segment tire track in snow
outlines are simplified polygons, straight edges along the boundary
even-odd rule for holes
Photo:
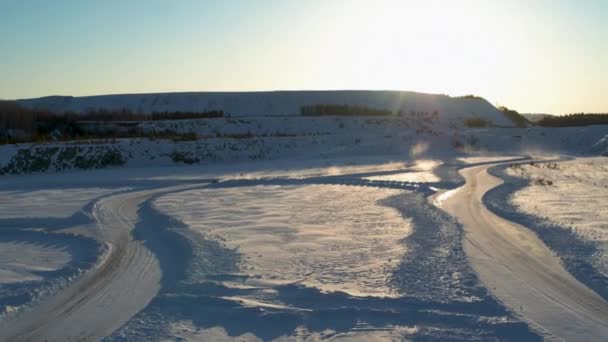
[[[491,165],[462,169],[461,173],[466,180],[466,185],[433,198],[434,203],[459,219],[465,227],[464,249],[473,267],[489,290],[516,313],[534,325],[547,333],[548,337],[569,340],[604,340],[608,335],[608,303],[594,292],[579,282],[563,268],[559,258],[531,231],[526,228],[495,215],[484,206],[482,199],[486,192],[502,183],[502,180],[488,174],[487,170]]]
[[[13,320],[5,322],[0,328],[0,340],[22,341],[39,340],[52,341],[97,340],[110,334],[121,326],[136,313],[145,307],[160,289],[161,273],[159,263],[151,251],[144,246],[143,242],[134,240],[131,232],[135,226],[140,205],[154,195],[166,192],[178,191],[202,185],[194,184],[125,193],[101,199],[93,208],[93,213],[104,241],[108,246],[108,250],[98,265],[69,287]]]

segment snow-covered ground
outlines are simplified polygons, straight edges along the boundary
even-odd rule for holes
[[[0,191],[0,219],[21,218],[67,218],[79,212],[82,207],[95,198],[108,194],[116,190],[104,188],[93,188],[54,188],[26,191],[20,190]]]
[[[401,257],[407,253],[406,246],[398,242],[410,235],[411,227],[396,210],[375,204],[381,199],[400,194],[399,190],[355,187],[335,185],[312,185],[308,186],[267,186],[196,190],[161,197],[155,203],[157,208],[165,214],[178,219],[203,236],[213,236],[223,240],[227,248],[238,249],[241,259],[239,265],[243,282],[224,282],[226,287],[237,286],[259,287],[261,292],[271,291],[274,285],[298,284],[319,289],[324,292],[342,291],[355,296],[368,296],[389,297],[397,294],[390,286],[388,278],[397,266]],[[264,299],[254,297],[249,302],[263,303]],[[203,279],[210,275],[202,274]]]
[[[526,220],[531,227],[535,227],[538,232],[547,242],[564,260],[571,270],[604,297],[608,297],[608,223],[608,211],[605,203],[608,198],[608,158],[604,157],[580,158],[568,161],[514,165],[506,169],[506,175],[526,182],[513,188],[514,193],[508,198],[515,211],[523,214],[521,220]]]
[[[30,305],[34,305],[71,284],[76,278],[92,267],[103,250],[101,245],[94,240],[80,236],[69,234],[51,233],[38,229],[4,229],[0,234],[0,322],[10,319],[20,313]]]
[[[497,215],[486,208],[483,203],[488,194],[488,190],[500,189],[501,179],[488,174],[487,169],[492,166],[483,165],[462,169],[461,174],[466,178],[466,184],[457,189],[446,192],[438,196],[439,205],[462,222],[465,230],[464,249],[471,264],[483,283],[492,290],[494,295],[512,310],[543,332],[545,339],[582,340],[600,340],[608,335],[608,302],[591,289],[583,284],[565,269],[561,260],[533,231]],[[566,237],[563,242],[568,243]]]
[[[69,338],[124,340],[310,340],[488,339],[537,340],[542,332],[526,316],[496,300],[496,289],[480,280],[463,248],[463,225],[427,201],[427,195],[463,184],[459,168],[490,162],[499,162],[538,151],[562,154],[604,154],[608,149],[608,130],[600,126],[568,129],[514,128],[470,129],[440,124],[420,127],[404,118],[304,118],[294,115],[280,118],[255,117],[139,123],[147,131],[170,129],[183,133],[197,132],[198,140],[187,141],[128,139],[108,141],[10,145],[0,147],[0,181],[0,304],[0,338],[59,340]],[[547,222],[575,233],[551,240],[538,233],[548,247],[561,251],[574,240],[577,253],[566,255],[565,268],[580,280],[581,272],[591,277],[581,281],[602,295],[605,262],[600,246],[606,246],[602,200],[606,166],[602,158],[579,163],[559,163],[563,174],[553,175],[556,170],[531,166],[508,170],[525,173],[519,184],[489,191],[487,204],[499,203],[502,208],[519,207],[504,215],[552,216]],[[507,194],[540,177],[553,180],[553,184],[537,182],[506,204]],[[567,201],[593,203],[592,208],[562,210]],[[119,156],[124,166],[83,172],[74,168],[110,167]],[[542,194],[545,201],[526,208],[532,197]],[[515,180],[522,174],[505,174]],[[550,241],[563,241],[558,247]],[[32,172],[36,175],[13,175]]]
[[[572,161],[528,164],[513,166],[507,169],[508,175],[524,178],[530,182],[529,186],[515,193],[511,200],[517,208],[527,214],[543,217],[550,222],[573,230],[576,235],[586,240],[599,242],[603,244],[608,244],[608,208],[605,203],[608,198],[608,158],[604,157],[597,158],[579,158]],[[608,272],[608,263],[604,262],[605,268]]]
[[[164,277],[162,289],[149,305],[108,340],[164,339],[263,340],[358,340],[474,338],[537,339],[536,335],[490,296],[480,284],[467,262],[460,243],[461,227],[453,220],[427,202],[424,196],[412,190],[401,190],[396,182],[379,181],[371,184],[364,180],[371,173],[416,173],[422,168],[432,172],[440,163],[436,161],[417,163],[389,160],[375,166],[360,160],[360,167],[352,163],[299,170],[295,167],[277,169],[235,179],[227,177],[198,189],[168,193],[146,203],[141,211],[147,218],[141,223],[159,227],[158,238],[147,237],[147,243],[159,258]],[[142,229],[135,234],[145,238],[146,232]]]
[[[366,179],[373,180],[407,182],[419,182],[432,183],[441,181],[441,179],[436,175],[434,171],[441,163],[439,160],[418,160],[415,165],[407,169],[407,172],[398,173],[394,173],[386,175],[382,175],[366,177]]]
[[[10,324],[25,310],[35,313],[39,304],[57,293],[66,293],[70,284],[86,282],[98,272],[84,277],[74,267],[85,271],[104,254],[98,243],[113,235],[103,230],[121,226],[112,224],[100,230],[114,214],[124,215],[132,224],[133,243],[146,255],[153,255],[157,262],[144,258],[144,263],[159,266],[160,283],[149,282],[149,298],[124,308],[144,308],[109,336],[107,340],[327,340],[378,340],[463,338],[537,340],[537,332],[492,297],[491,290],[478,280],[462,247],[462,225],[424,199],[432,187],[455,186],[459,180],[451,178],[459,167],[506,160],[517,156],[461,155],[457,158],[424,158],[416,160],[408,153],[404,158],[397,155],[332,159],[293,159],[194,166],[141,169],[128,168],[31,176],[4,176],[11,182],[3,185],[2,236],[0,246],[7,255],[0,295],[4,299],[5,323],[12,327],[27,326]],[[118,327],[111,319],[126,315],[112,315],[111,307],[101,306],[96,315],[99,338]],[[77,333],[79,328],[59,329],[69,323],[55,319],[52,324],[25,336],[38,337]],[[117,282],[121,287],[137,288],[137,275]],[[17,247],[26,251],[20,259],[10,255]],[[106,303],[121,296],[103,295]],[[103,276],[109,292],[114,283]],[[99,296],[90,292],[83,303]],[[27,300],[15,300],[24,293],[30,294]],[[129,265],[138,265],[134,254]],[[90,316],[84,311],[79,320]],[[85,320],[77,326],[87,328]]]
[[[64,249],[49,247],[51,246],[38,245],[12,241],[0,243],[0,282],[4,284],[31,281],[39,281],[43,279],[37,272],[46,272],[58,270],[67,264],[70,259],[70,255]]]
[[[249,119],[251,128],[241,128],[237,121],[227,122],[210,136],[200,135],[197,140],[179,141],[164,139],[129,138],[125,139],[36,144],[0,145],[0,174],[15,174],[66,171],[72,169],[90,169],[116,167],[136,168],[192,164],[210,165],[228,162],[247,162],[263,160],[325,159],[329,161],[342,158],[393,154],[400,158],[438,157],[447,162],[470,154],[501,155],[550,153],[600,155],[608,152],[608,130],[602,126],[575,128],[528,128],[524,129],[508,128],[478,129],[446,128],[431,126],[423,129],[411,126],[396,119],[326,118],[310,118],[310,122],[294,125],[292,133],[275,125],[265,126],[267,119]],[[197,132],[211,122],[217,122],[213,120],[184,120],[175,124],[178,128],[186,125]],[[144,125],[159,125],[164,122],[144,123]],[[298,117],[287,120],[302,120]]]
[[[3,184],[2,188],[10,188],[0,192],[0,316],[12,316],[29,304],[36,302],[68,285],[73,279],[94,265],[103,247],[93,239],[86,237],[89,232],[87,228],[93,221],[83,212],[97,199],[114,191],[125,190],[93,187],[88,188],[72,187],[55,187],[49,184],[41,186],[30,181],[34,187],[12,187],[8,184]]]

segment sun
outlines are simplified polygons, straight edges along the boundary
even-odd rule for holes
[[[317,28],[316,36],[323,38],[321,51],[328,52],[318,60],[322,68],[326,65],[332,65],[334,70],[324,70],[325,74],[330,75],[329,83],[349,85],[349,88],[415,90],[434,93],[466,94],[482,88],[485,93],[492,93],[500,88],[500,74],[509,72],[512,63],[505,63],[504,45],[508,44],[505,31],[508,27],[497,21],[487,12],[500,10],[478,1],[453,2],[439,1],[378,0],[374,1],[357,0],[330,2],[332,6],[325,10],[331,21],[331,25]]]

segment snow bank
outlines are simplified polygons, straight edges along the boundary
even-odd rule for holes
[[[606,225],[608,218],[605,209],[605,201],[608,196],[608,158],[581,158],[568,162],[537,163],[497,168],[491,172],[506,180],[506,184],[488,192],[484,200],[490,209],[535,231],[545,243],[549,247],[559,255],[568,271],[579,280],[605,298],[608,298],[608,231]]]

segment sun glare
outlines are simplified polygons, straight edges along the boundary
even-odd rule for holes
[[[368,1],[361,0],[335,3],[329,14],[337,18],[329,31],[323,34],[313,33],[325,37],[326,51],[335,52],[329,56],[325,55],[322,64],[338,66],[339,71],[325,70],[330,76],[340,71],[342,84],[362,88],[415,90],[437,93],[463,94],[482,88],[484,94],[497,92],[500,87],[498,74],[508,74],[509,70],[504,69],[504,65],[512,65],[516,60],[504,64],[502,51],[511,43],[504,31],[508,27],[494,18],[489,21],[487,11],[499,11],[495,7],[491,8],[481,2],[409,1],[390,0]]]

